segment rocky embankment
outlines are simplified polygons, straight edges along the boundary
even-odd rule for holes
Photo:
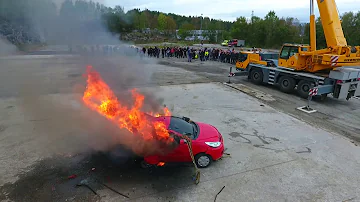
[[[30,27],[25,26],[20,22],[10,22],[6,20],[2,19],[0,19],[0,37],[7,40],[8,41],[13,44],[29,44],[40,43],[40,37],[36,35],[34,31],[32,31]]]

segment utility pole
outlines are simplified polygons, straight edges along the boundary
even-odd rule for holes
[[[253,23],[254,11],[252,11],[251,18],[251,23]]]
[[[203,39],[202,26],[203,14],[201,14],[201,24],[200,31],[201,39]]]

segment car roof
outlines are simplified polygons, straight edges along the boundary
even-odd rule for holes
[[[144,113],[147,119],[151,121],[159,121],[164,122],[167,127],[170,125],[171,118],[174,118],[183,119],[182,117],[174,116],[161,116],[157,117],[150,115],[146,113]]]
[[[153,116],[147,114],[147,119],[151,121],[155,122],[159,121],[164,123],[166,126],[167,128],[170,124],[171,116],[161,116],[157,117]]]

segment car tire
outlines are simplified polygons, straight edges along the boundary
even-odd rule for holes
[[[195,156],[195,162],[198,168],[205,168],[209,166],[212,162],[212,157],[204,153],[200,153]]]
[[[256,68],[252,70],[250,74],[250,78],[253,83],[257,84],[261,84],[263,81],[263,73],[261,69],[258,69]]]
[[[297,91],[300,97],[304,98],[304,99],[308,98],[309,94],[309,90],[311,89],[312,85],[310,81],[302,80],[298,83],[297,87]]]
[[[140,161],[140,167],[144,169],[150,168],[154,166],[150,164],[148,164],[145,160],[141,160],[143,161]]]
[[[279,82],[280,89],[281,91],[287,93],[291,93],[294,89],[296,85],[296,83],[295,79],[292,78],[287,76],[282,76],[279,80],[278,84]]]

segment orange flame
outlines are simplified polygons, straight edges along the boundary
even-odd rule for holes
[[[172,142],[173,140],[170,136],[165,124],[162,122],[153,122],[149,121],[141,110],[145,97],[135,89],[131,90],[132,97],[134,100],[133,106],[129,108],[125,106],[121,103],[107,84],[102,79],[98,72],[92,70],[92,66],[87,66],[87,86],[83,96],[84,103],[91,109],[97,112],[108,119],[114,122],[119,128],[123,128],[134,134],[141,135],[146,140],[156,139],[159,140]],[[171,115],[170,111],[166,108],[164,108],[164,112],[167,116]]]
[[[156,165],[161,167],[165,165],[165,163],[164,162],[160,162]]]
[[[164,107],[164,109],[162,110],[164,110],[163,114],[158,113],[156,114],[150,113],[152,112],[148,113],[149,114],[156,117],[165,116],[171,116],[171,114],[170,110],[166,107]]]

